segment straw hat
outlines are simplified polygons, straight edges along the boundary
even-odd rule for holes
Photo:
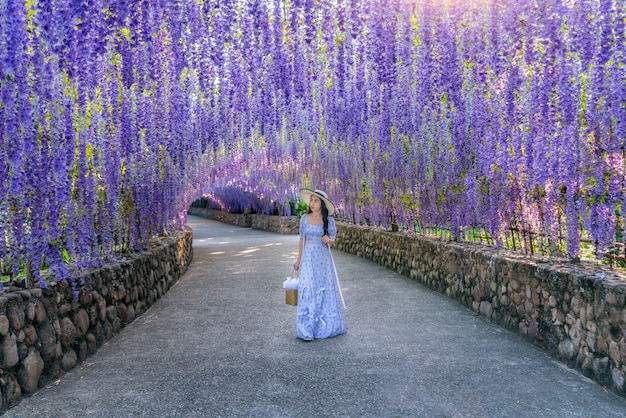
[[[335,207],[333,203],[329,200],[328,195],[324,192],[320,190],[316,190],[314,191],[303,187],[300,191],[300,199],[304,202],[308,204],[310,200],[311,195],[314,195],[318,197],[323,200],[328,210],[329,217],[335,213]]]

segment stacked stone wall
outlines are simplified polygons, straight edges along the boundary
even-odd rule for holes
[[[252,216],[252,228],[267,231],[283,234],[298,234],[299,230],[299,225],[300,217],[283,217],[258,214]]]
[[[568,364],[622,395],[626,395],[624,376],[626,372],[626,277],[623,273],[593,262],[571,263],[548,257],[527,256],[478,244],[446,242],[439,239],[339,223],[336,248],[372,261],[410,278],[457,301],[492,321],[517,332],[533,342],[542,346]]]
[[[247,214],[238,214],[204,208],[190,207],[188,210],[188,214],[194,215],[218,221],[218,222],[235,225],[242,227],[252,227],[252,219],[253,215]]]
[[[218,221],[224,223],[230,224],[283,234],[298,234],[300,217],[288,217],[274,216],[262,214],[236,214],[203,208],[192,207],[187,210],[189,214],[198,216]]]
[[[186,230],[159,240],[143,253],[134,255],[129,260],[110,265],[103,269],[87,271],[81,278],[86,287],[80,291],[76,301],[73,289],[64,282],[57,282],[50,279],[46,288],[23,290],[9,288],[0,293],[0,358],[1,366],[0,385],[1,391],[0,412],[18,404],[22,396],[31,394],[53,381],[82,362],[105,342],[117,334],[122,328],[144,312],[180,278],[191,262],[193,255],[191,229]]]

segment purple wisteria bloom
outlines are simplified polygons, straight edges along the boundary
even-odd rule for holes
[[[145,250],[151,237],[173,231],[183,225],[189,203],[204,195],[222,209],[291,215],[299,187],[323,188],[338,201],[338,215],[355,222],[391,228],[428,229],[454,239],[463,239],[479,229],[488,241],[502,245],[513,227],[567,244],[562,255],[579,257],[581,239],[589,236],[599,257],[610,252],[624,222],[624,147],[626,131],[626,71],[623,41],[625,12],[623,2],[604,0],[522,2],[489,0],[479,3],[451,1],[361,0],[268,2],[259,0],[201,1],[83,0],[26,2],[0,2],[0,268],[12,280],[29,269],[49,268],[52,273],[78,287],[68,266],[84,268],[100,265],[124,252]]]

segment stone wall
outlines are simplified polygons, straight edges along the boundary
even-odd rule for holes
[[[147,251],[132,256],[129,260],[100,269],[87,272],[82,277],[87,288],[79,293],[78,300],[74,300],[73,290],[64,282],[49,281],[47,288],[26,290],[8,289],[0,293],[0,360],[1,364],[0,387],[0,413],[17,404],[23,395],[31,394],[51,382],[83,361],[105,342],[117,334],[122,328],[144,312],[180,278],[192,261],[192,231],[187,229],[172,236],[158,240]]]
[[[455,300],[494,322],[517,332],[583,373],[620,394],[625,396],[626,350],[626,309],[625,305],[626,275],[593,262],[568,263],[557,259],[527,256],[478,244],[445,242],[438,239],[339,223],[336,249],[365,258],[415,280],[422,284]]]
[[[273,216],[261,214],[236,214],[203,208],[191,207],[187,210],[189,214],[215,220],[221,222],[261,230],[284,234],[298,234],[300,217],[289,217]]]
[[[252,228],[267,231],[283,234],[298,234],[299,230],[299,225],[300,217],[287,217],[264,215],[260,214],[258,215],[252,215]]]
[[[188,214],[194,215],[218,221],[223,223],[235,225],[242,227],[252,227],[252,215],[248,214],[237,214],[216,210],[209,209],[205,208],[191,207],[188,210]]]

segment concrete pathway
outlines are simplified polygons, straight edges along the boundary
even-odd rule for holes
[[[186,274],[162,299],[98,350],[86,363],[25,400],[4,415],[11,417],[626,417],[626,400],[566,367],[520,337],[493,324],[456,303],[409,280],[363,259],[335,251],[334,255],[347,303],[346,319],[349,333],[332,339],[305,342],[295,339],[295,307],[285,305],[282,284],[296,258],[298,237],[236,227],[190,216],[189,224],[194,230],[194,262]]]

